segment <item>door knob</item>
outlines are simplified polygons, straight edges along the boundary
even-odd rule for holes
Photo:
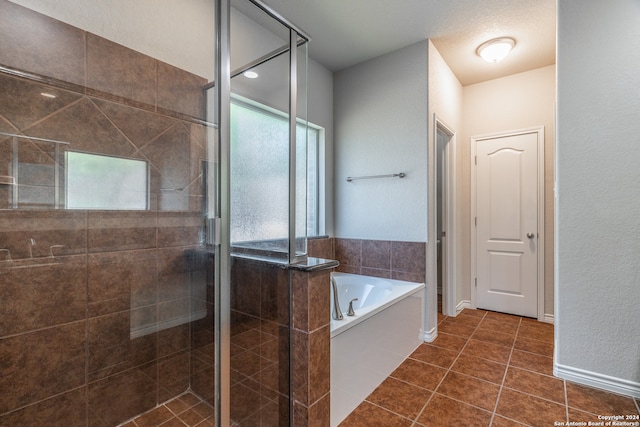
[[[526,236],[531,239],[532,238],[534,237],[534,233],[527,233]]]

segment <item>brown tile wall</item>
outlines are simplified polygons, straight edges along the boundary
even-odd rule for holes
[[[330,350],[330,305],[329,270],[310,272],[284,269],[280,266],[260,261],[234,257],[232,263],[231,304],[232,308],[231,341],[231,420],[238,425],[260,425],[329,426]],[[289,411],[293,405],[293,421]],[[290,378],[290,363],[294,378]],[[293,388],[290,400],[290,383]],[[294,312],[289,314],[291,304]]]
[[[149,161],[151,179],[149,203],[152,210],[199,210],[203,202],[201,184],[202,161],[205,157],[206,143],[204,126],[198,124],[204,112],[202,88],[206,80],[142,54],[4,0],[0,0],[0,66],[31,75],[33,79],[22,79],[0,72],[0,132],[64,141],[71,145],[59,145],[60,152],[56,160],[53,144],[26,138],[19,138],[18,160],[25,171],[27,165],[38,172],[18,176],[19,208],[51,209],[57,205],[54,199],[54,168],[57,162],[64,167],[64,150],[71,150],[138,159]],[[0,137],[0,176],[15,176],[12,166],[13,154],[10,138]],[[0,184],[0,209],[12,207],[13,187]],[[43,91],[57,95],[55,99],[42,98]]]
[[[17,208],[52,209],[63,204],[64,183],[60,184],[61,196],[57,204],[54,198],[54,168],[58,165],[64,169],[64,151],[76,151],[143,160],[148,162],[150,173],[149,206],[152,211],[195,211],[201,209],[203,201],[201,180],[206,147],[204,126],[132,107],[59,89],[54,90],[60,96],[51,102],[39,96],[40,92],[53,92],[49,86],[0,73],[0,132],[68,142],[68,145],[58,145],[59,153],[54,152],[55,145],[24,137],[19,137],[17,159],[21,167],[17,177],[19,200]],[[0,135],[0,176],[14,176],[12,138]],[[0,184],[0,210],[13,207],[13,186]],[[168,231],[181,232],[180,224],[171,224],[171,217],[158,219],[169,223]],[[134,213],[130,218],[123,216],[128,222],[145,221]],[[131,236],[129,238],[133,245],[141,238],[145,241],[148,236]],[[170,235],[162,234],[161,238],[176,239]],[[25,173],[30,168],[40,173]],[[104,239],[91,234],[90,238]],[[112,218],[111,223],[119,222]]]
[[[127,213],[70,211],[5,211],[0,212],[0,247],[10,248],[26,246],[30,236],[36,236],[33,258],[17,249],[11,251],[12,260],[0,261],[0,350],[3,362],[0,367],[0,426],[14,425],[19,413],[24,416],[20,424],[34,422],[43,416],[37,408],[46,407],[61,425],[77,425],[68,418],[78,416],[71,406],[63,407],[48,401],[79,390],[88,397],[88,425],[115,425],[187,390],[192,383],[199,383],[205,391],[212,371],[212,319],[211,262],[190,262],[184,251],[189,250],[180,239],[165,240],[164,246],[152,239],[153,247],[129,249],[127,234],[113,224],[90,228],[85,225],[106,220],[113,215],[117,218]],[[124,220],[123,226],[129,233],[144,235],[147,228],[153,228],[154,237],[168,231],[156,226],[159,214],[149,214],[150,220],[133,225]],[[68,253],[52,257],[44,255],[50,243],[64,244]],[[197,313],[207,316],[192,323],[171,324],[175,319]],[[174,212],[173,220],[182,217],[185,224],[193,223],[200,213]],[[77,233],[88,235],[93,231],[105,238],[92,247],[91,239],[77,239]],[[138,330],[143,326],[149,329],[144,334]],[[172,325],[165,329],[159,329],[162,324]]]
[[[232,257],[231,277],[231,419],[239,425],[289,425],[289,387],[290,321],[289,308],[290,304],[288,271],[280,266],[259,261],[237,257]]]
[[[147,211],[64,211],[54,198],[53,169],[56,164],[54,145],[27,138],[19,138],[19,163],[33,165],[34,173],[19,175],[19,206],[12,205],[13,186],[0,185],[0,373],[0,426],[29,425],[72,426],[113,426],[187,390],[191,386],[212,403],[213,357],[213,319],[212,264],[207,255],[194,257],[192,249],[199,247],[202,235],[202,159],[206,157],[205,129],[195,119],[202,118],[202,78],[6,1],[0,0],[0,66],[33,75],[29,80],[0,72],[0,132],[65,141],[60,149],[134,158],[150,162],[150,205]],[[9,139],[0,137],[0,175],[12,175],[12,151]],[[42,98],[41,91],[57,94],[55,99]],[[185,324],[195,312],[204,317]],[[64,156],[60,155],[57,163],[64,169]]]
[[[329,238],[309,239],[308,250],[310,256],[338,260],[341,264],[335,271],[378,277],[388,278],[422,283],[426,281],[426,243],[420,242],[412,242],[390,241],[355,239]]]
[[[202,78],[100,37],[25,8],[6,0],[0,0],[0,65],[12,69],[32,75],[39,79],[56,82],[56,86],[69,88],[81,94],[94,96],[156,112],[182,117],[202,118],[204,100],[201,87],[208,82]]]
[[[290,274],[293,300],[292,348],[293,380],[293,426],[299,427],[316,426],[329,426],[330,416],[330,284],[329,277],[331,270],[325,270],[314,272],[291,270]]]

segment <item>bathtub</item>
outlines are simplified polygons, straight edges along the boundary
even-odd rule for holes
[[[420,335],[425,284],[386,279],[343,273],[331,273],[332,280],[336,281],[340,305],[345,319],[331,321],[331,371],[330,375],[331,387],[331,427],[336,426],[351,412],[408,356],[421,344]],[[347,316],[348,304],[354,297],[359,299],[353,303],[355,316]],[[333,289],[330,295],[333,313]]]

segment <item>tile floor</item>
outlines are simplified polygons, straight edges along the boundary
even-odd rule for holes
[[[433,343],[423,344],[413,353],[360,405],[343,422],[340,427],[463,426],[529,426],[538,427],[567,425],[568,421],[589,423],[600,421],[597,415],[640,415],[640,403],[634,399],[570,383],[552,376],[553,356],[553,326],[530,319],[499,313],[465,309],[456,317],[439,316],[439,335]]]
[[[202,400],[194,394],[187,392],[123,424],[119,427],[159,427],[209,427],[214,426],[214,411],[212,406]]]
[[[598,422],[598,415],[640,415],[640,402],[631,398],[601,391],[561,380],[552,376],[553,330],[552,325],[521,317],[479,310],[464,310],[456,318],[439,315],[439,336],[433,343],[423,344],[413,353],[342,423],[340,427],[366,427],[513,426],[558,426],[562,422]],[[121,427],[213,427],[213,408],[191,393],[186,393],[122,425]]]

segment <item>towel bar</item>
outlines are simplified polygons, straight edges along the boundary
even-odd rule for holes
[[[407,175],[406,174],[402,172],[400,173],[381,175],[362,176],[358,177],[347,177],[345,181],[350,182],[355,180],[372,179],[382,178],[395,177],[403,178]]]

